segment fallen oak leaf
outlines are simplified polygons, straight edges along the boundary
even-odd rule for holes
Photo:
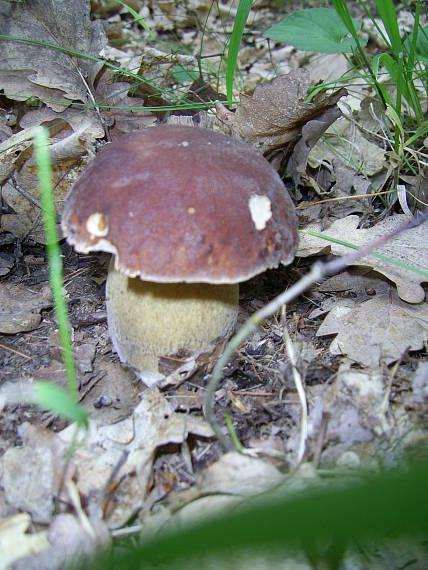
[[[380,294],[354,308],[337,306],[329,313],[317,331],[317,336],[323,336],[337,334],[330,347],[330,352],[335,355],[340,354],[346,355],[352,360],[371,368],[397,361],[407,349],[414,350],[421,350],[428,336],[428,304],[424,303],[417,306],[406,303],[398,298],[397,293],[393,289],[385,294]]]
[[[90,0],[57,0],[53,2],[46,0],[22,0],[18,2],[9,2],[2,0],[0,4],[0,79],[0,85],[9,99],[24,100],[33,96],[38,97],[54,110],[61,110],[69,104],[66,99],[87,102],[88,86],[92,88],[96,76],[103,65],[103,61],[96,59],[107,41],[100,21],[90,21]],[[73,51],[84,53],[86,58],[74,56]]]
[[[425,291],[420,283],[427,281],[428,253],[427,230],[423,223],[389,240],[369,256],[365,256],[355,261],[352,265],[370,267],[396,283],[398,295],[405,301],[409,303],[421,303],[425,297]],[[306,257],[311,255],[331,253],[335,255],[345,255],[349,253],[349,248],[339,243],[327,243],[322,238],[342,238],[346,236],[347,240],[359,248],[393,232],[409,219],[405,214],[395,214],[383,220],[371,228],[365,229],[358,229],[359,217],[354,215],[336,221],[325,231],[319,231],[321,237],[309,236],[302,231],[297,256]],[[398,265],[393,265],[383,258],[387,257],[398,260]],[[320,224],[310,225],[307,230],[321,230]],[[406,264],[414,267],[421,272],[416,272],[406,268]]]
[[[104,131],[96,115],[88,112],[83,114],[75,109],[67,109],[61,113],[57,113],[45,107],[28,113],[21,118],[20,125],[25,129],[0,146],[0,181],[6,177],[10,177],[2,187],[2,198],[12,211],[2,216],[2,232],[9,232],[22,239],[30,238],[39,243],[45,243],[45,238],[39,201],[40,191],[37,169],[32,153],[32,137],[40,124],[49,124],[51,138],[49,146],[55,189],[55,203],[57,211],[60,215],[67,192],[83,167],[85,155],[91,155],[95,140],[104,136]],[[7,152],[1,153],[2,147]]]
[[[318,136],[327,129],[330,124],[340,116],[340,111],[336,106],[337,101],[346,93],[345,89],[338,91],[328,96],[321,94],[310,101],[306,101],[310,84],[310,77],[308,71],[301,69],[296,69],[286,75],[280,76],[271,81],[257,86],[251,96],[241,94],[240,99],[240,104],[235,113],[229,111],[219,102],[216,106],[218,118],[232,134],[251,144],[265,155],[279,149],[286,150],[287,157],[296,143],[300,138],[303,126],[309,122],[316,119],[323,124],[323,128],[317,127]],[[312,146],[316,141],[316,137],[312,132],[311,137]],[[323,120],[323,114],[329,112]]]

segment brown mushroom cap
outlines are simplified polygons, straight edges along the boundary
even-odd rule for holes
[[[238,283],[281,263],[288,264],[293,260],[298,241],[295,208],[277,173],[265,159],[248,145],[222,134],[205,129],[179,126],[159,126],[125,135],[104,147],[75,184],[65,203],[62,222],[63,230],[69,241],[80,252],[100,250],[116,254],[115,268],[127,275],[155,282],[183,282]]]

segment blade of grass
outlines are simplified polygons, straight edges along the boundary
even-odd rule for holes
[[[46,238],[46,246],[49,265],[51,288],[54,302],[56,317],[63,353],[63,358],[65,366],[69,392],[75,402],[79,399],[75,375],[75,370],[70,337],[70,328],[66,304],[63,289],[63,277],[61,255],[58,243],[58,237],[53,193],[52,172],[50,157],[48,147],[48,131],[41,127],[34,136],[34,153],[37,165],[38,175],[41,192],[41,200]]]
[[[356,43],[358,53],[364,65],[370,76],[379,97],[384,107],[386,107],[386,103],[384,93],[373,71],[370,61],[369,61],[359,39],[358,34],[352,19],[346,0],[333,0],[334,7]]]
[[[397,16],[394,5],[393,0],[376,0],[376,6],[386,30],[391,43],[391,47],[393,52],[396,57],[399,57],[403,47],[398,25]]]
[[[138,24],[149,34],[151,41],[155,40],[155,36],[148,25],[145,21],[143,17],[139,15],[139,13],[130,6],[121,0],[115,0],[113,1],[123,6],[134,18],[137,24]]]
[[[74,400],[66,390],[48,381],[39,381],[34,384],[34,393],[31,399],[33,404],[38,405],[41,409],[46,409],[71,421],[76,422],[78,426],[86,427],[88,424],[88,415],[85,409]]]
[[[233,90],[234,78],[238,54],[243,33],[252,4],[252,0],[240,0],[238,7],[230,40],[227,58],[226,71],[226,86],[227,100],[232,102],[233,94]]]

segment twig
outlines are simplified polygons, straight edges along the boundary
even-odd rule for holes
[[[17,350],[2,343],[0,343],[0,349],[6,350],[17,355],[22,357],[26,359],[30,359],[33,358]]]
[[[297,367],[297,361],[294,349],[287,327],[285,316],[285,307],[284,304],[282,308],[283,314],[283,337],[288,357],[291,364],[293,378],[298,395],[301,408],[300,433],[300,437],[296,460],[296,465],[298,465],[302,462],[306,448],[306,442],[308,434],[308,412],[306,396],[300,372]]]
[[[113,468],[111,473],[100,494],[96,503],[96,511],[97,515],[102,509],[103,501],[108,497],[110,490],[111,486],[123,465],[126,463],[129,454],[129,450],[124,450],[121,455],[119,459]]]
[[[78,66],[74,62],[72,62],[84,85],[87,91],[89,97],[94,107],[95,111],[102,126],[104,130],[107,141],[111,143],[111,138],[109,132],[106,121],[105,120],[101,113],[99,104],[97,103],[90,87],[80,70]]]
[[[392,232],[381,237],[346,256],[335,259],[326,263],[319,261],[313,264],[309,273],[303,277],[290,288],[279,295],[261,309],[249,317],[237,333],[226,346],[224,351],[215,365],[212,376],[208,384],[204,404],[204,410],[205,416],[223,447],[228,450],[235,450],[234,444],[224,435],[221,425],[217,422],[214,410],[215,400],[214,396],[222,377],[224,367],[241,344],[258,326],[264,320],[279,310],[282,305],[290,303],[312,285],[318,281],[342,271],[357,260],[367,255],[375,249],[404,231],[411,229],[425,222],[428,218],[428,212],[425,212],[418,217],[400,226]]]

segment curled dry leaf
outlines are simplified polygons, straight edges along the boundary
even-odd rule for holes
[[[52,306],[51,296],[49,288],[45,288],[39,293],[35,293],[24,287],[19,285],[7,285],[0,283],[0,333],[5,334],[13,334],[21,332],[34,330],[40,322],[41,318],[40,311]]]
[[[22,38],[39,43],[34,45],[17,41],[0,41],[0,86],[8,98],[16,100],[25,100],[30,97],[38,97],[53,109],[61,110],[68,105],[67,99],[87,102],[88,93],[85,81],[91,89],[95,78],[103,63],[99,61],[78,57],[51,47],[44,47],[43,43],[59,45],[67,50],[75,50],[93,58],[98,56],[106,41],[101,21],[90,21],[90,0],[57,0],[53,2],[46,0],[23,0],[19,2],[10,2],[2,0],[0,4],[0,34]]]
[[[40,125],[48,126],[50,130],[51,142],[49,149],[50,151],[51,160],[54,164],[62,160],[69,160],[73,158],[79,158],[84,154],[92,152],[96,140],[104,137],[105,133],[98,117],[95,112],[88,111],[82,112],[81,110],[68,108],[60,112],[44,107],[39,109],[27,112],[21,119],[19,124],[24,129],[34,128]]]
[[[17,165],[22,164],[31,154],[32,138],[36,132],[36,128],[28,128],[13,135],[0,144],[0,184],[2,184],[13,172]]]
[[[312,127],[310,136],[311,144],[315,144],[316,137],[320,135],[341,114],[336,105],[339,98],[347,92],[343,90],[338,91],[329,96],[321,95],[308,102],[304,101],[307,97],[310,84],[310,77],[308,71],[301,69],[296,69],[286,75],[280,76],[271,81],[257,86],[252,96],[241,95],[240,104],[235,113],[227,111],[221,104],[217,104],[217,117],[232,134],[253,145],[265,155],[279,149],[286,150],[287,156],[301,135],[303,126],[309,122],[315,120],[324,126]]]
[[[359,217],[354,215],[335,221],[326,231],[321,231],[321,224],[310,225],[310,229],[317,231],[325,235],[348,241],[359,246],[367,245],[382,236],[389,234],[409,220],[405,214],[397,214],[389,217],[369,229],[358,229]],[[401,262],[426,271],[428,266],[428,255],[427,222],[401,233],[380,247],[375,250],[379,253],[397,259]],[[425,297],[425,292],[421,284],[428,279],[420,274],[405,268],[396,266],[373,256],[367,256],[356,261],[353,265],[370,267],[397,284],[397,291],[400,298],[409,303],[421,303]],[[306,257],[311,255],[331,253],[335,255],[347,255],[352,251],[347,247],[305,234],[301,234],[297,256]]]
[[[156,116],[152,113],[141,109],[144,105],[144,100],[140,98],[127,96],[131,87],[129,83],[122,81],[115,81],[115,75],[112,69],[105,69],[100,75],[97,81],[96,94],[96,99],[103,105],[109,106],[103,112],[109,127],[109,132],[112,139],[122,134],[153,125],[156,120]],[[140,107],[140,109],[135,109],[135,107]]]

